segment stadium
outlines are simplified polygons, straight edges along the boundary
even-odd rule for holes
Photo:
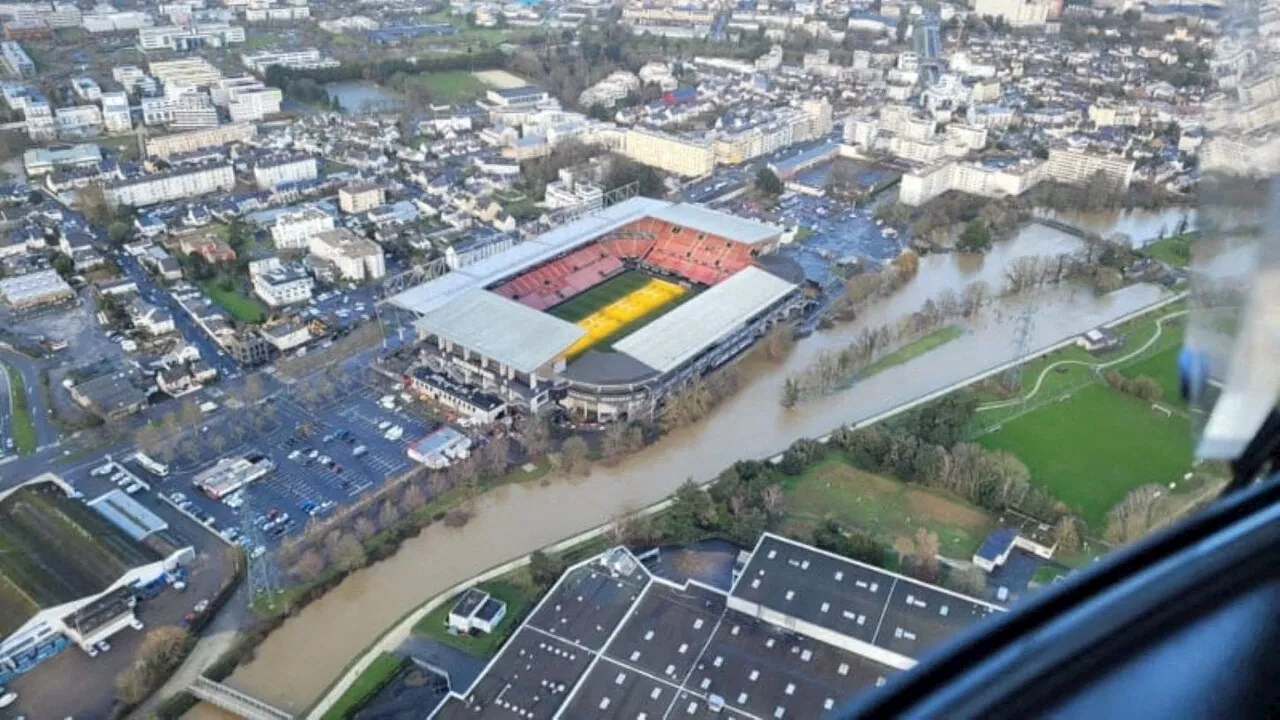
[[[696,205],[633,197],[390,297],[387,302],[413,314],[425,365],[471,387],[499,396],[506,404],[530,413],[556,402],[588,421],[652,415],[670,388],[733,359],[775,324],[798,315],[804,303],[800,269],[773,254],[782,230]]]

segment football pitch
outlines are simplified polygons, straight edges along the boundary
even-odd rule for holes
[[[548,310],[551,315],[576,324],[587,332],[566,354],[572,358],[591,348],[608,350],[612,343],[655,319],[677,305],[687,294],[685,288],[670,282],[649,277],[641,273],[630,270]]]

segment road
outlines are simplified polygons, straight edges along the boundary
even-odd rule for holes
[[[53,446],[59,442],[60,431],[51,421],[50,409],[46,404],[40,381],[40,369],[36,361],[27,356],[4,347],[0,347],[0,361],[17,369],[22,378],[29,410],[35,430],[38,447],[43,448]],[[9,401],[6,393],[6,406]]]
[[[13,441],[12,424],[11,390],[7,371],[0,364],[0,459],[10,454]]]

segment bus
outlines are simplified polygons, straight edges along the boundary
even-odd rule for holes
[[[133,460],[137,462],[141,467],[155,475],[161,477],[165,477],[169,475],[170,470],[168,465],[159,462],[151,458],[142,451],[138,451],[133,455]]]

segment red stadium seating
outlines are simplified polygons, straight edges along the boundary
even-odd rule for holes
[[[658,223],[657,238],[652,248],[644,258],[646,262],[695,282],[708,285],[718,283],[749,265],[752,260],[751,245],[731,241],[719,236],[700,232],[687,228],[677,228],[665,223]]]

